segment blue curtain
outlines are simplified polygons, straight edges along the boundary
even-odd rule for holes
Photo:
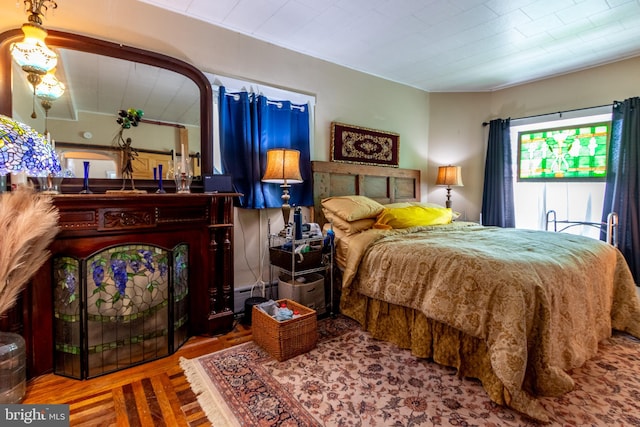
[[[515,221],[513,187],[513,174],[510,135],[510,119],[494,119],[490,123],[487,152],[485,164],[484,182],[482,206],[482,224],[487,225],[505,227],[515,227]]]
[[[236,192],[244,194],[239,199],[239,206],[245,208],[279,208],[282,204],[282,190],[278,184],[261,183],[261,179],[265,171],[267,150],[274,148],[287,148],[300,150],[300,171],[304,182],[300,184],[292,184],[290,191],[291,197],[289,203],[296,206],[313,206],[311,166],[310,159],[310,148],[309,109],[307,105],[292,104],[288,101],[272,101],[261,95],[256,95],[245,92],[227,93],[224,87],[220,87],[219,95],[220,141],[223,173],[231,174]]]
[[[621,102],[615,102],[613,106],[612,126],[607,163],[607,172],[602,221],[606,222],[609,212],[617,212],[619,221],[618,236],[618,246],[628,263],[636,283],[640,283],[640,149],[640,98],[634,97]]]

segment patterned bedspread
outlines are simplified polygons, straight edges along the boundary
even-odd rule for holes
[[[616,248],[598,240],[569,234],[491,227],[455,223],[447,226],[425,227],[390,231],[370,230],[351,237],[343,280],[343,294],[356,291],[369,297],[420,311],[430,318],[451,326],[486,343],[492,368],[508,393],[508,405],[537,419],[544,420],[546,411],[531,395],[558,395],[573,389],[573,381],[565,371],[580,366],[597,353],[599,341],[611,336],[612,328],[640,337],[640,306],[633,279],[625,260]]]

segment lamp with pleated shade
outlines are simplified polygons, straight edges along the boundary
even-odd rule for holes
[[[438,169],[438,173],[436,181],[436,185],[441,186],[447,186],[447,194],[446,207],[450,209],[452,205],[451,198],[451,187],[456,186],[463,186],[461,171],[461,166],[456,166],[449,165],[445,166],[440,166]]]
[[[267,150],[267,157],[266,170],[261,181],[268,183],[278,183],[282,189],[283,193],[281,197],[283,202],[282,207],[283,218],[285,227],[289,224],[290,208],[289,201],[290,199],[289,190],[292,184],[302,183],[303,181],[300,170],[300,152],[297,150],[281,148]]]

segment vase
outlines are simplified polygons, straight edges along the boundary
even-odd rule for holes
[[[175,175],[174,173],[174,178],[176,186],[176,193],[190,193],[190,186],[192,182],[193,176],[190,168],[188,163],[177,163],[174,167]]]
[[[40,187],[40,192],[44,194],[59,194],[62,181],[64,177],[61,175],[49,174],[45,176],[41,176],[37,177],[38,182]]]
[[[83,163],[84,171],[83,188],[80,194],[92,194],[92,192],[89,188],[89,176],[90,162],[88,161],[84,161]]]
[[[26,390],[26,364],[25,341],[19,334],[8,332],[0,332],[0,403],[5,404],[11,404],[20,403],[24,397]]]
[[[15,173],[11,173],[11,191],[13,191],[17,190],[18,186],[25,185],[27,185],[28,181],[27,174],[25,171],[20,171]]]
[[[158,188],[156,192],[156,193],[161,194],[165,194],[166,192],[163,187],[163,165],[159,163],[158,168]]]

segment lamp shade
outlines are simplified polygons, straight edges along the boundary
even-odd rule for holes
[[[456,166],[449,165],[447,166],[440,166],[438,169],[438,173],[436,181],[436,185],[443,186],[463,186],[462,176],[461,171],[461,166]]]
[[[10,48],[11,54],[14,59],[21,67],[25,72],[41,75],[45,74],[56,66],[57,62],[57,57],[55,53],[47,47],[44,40],[47,34],[46,30],[38,25],[30,23],[26,23],[22,26],[22,30],[25,36],[23,41],[12,44]]]
[[[35,89],[37,97],[43,100],[48,101],[54,101],[60,98],[64,93],[65,89],[65,85],[57,79],[54,73],[54,70],[50,70],[42,79],[41,82],[37,85]]]
[[[267,159],[266,170],[261,181],[268,183],[283,183],[288,184],[303,183],[299,166],[300,160],[300,151],[291,149],[278,148],[267,151]]]
[[[0,115],[0,174],[25,172],[33,176],[41,176],[50,173],[56,174],[61,172],[61,167],[54,149],[45,137],[28,126],[3,115]]]

